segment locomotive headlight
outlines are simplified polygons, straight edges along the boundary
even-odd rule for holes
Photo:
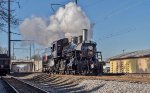
[[[93,55],[93,51],[91,50],[89,50],[88,53],[89,56],[92,56]]]

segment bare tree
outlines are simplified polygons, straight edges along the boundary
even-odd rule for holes
[[[7,54],[7,49],[0,46],[0,54]]]
[[[8,19],[8,12],[7,5],[8,1],[6,0],[0,0],[0,31],[5,31],[5,29],[7,25]],[[17,20],[15,13],[14,15],[14,10],[11,10],[10,18],[11,26],[17,26],[19,23],[18,18]]]
[[[36,54],[31,57],[31,58],[35,60],[35,61],[42,60],[41,56],[38,54]]]

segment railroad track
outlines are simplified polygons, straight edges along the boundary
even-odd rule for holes
[[[19,79],[13,77],[7,78],[9,77],[3,77],[3,79],[2,77],[3,81],[7,83],[7,85],[9,85],[12,91],[11,93],[51,93],[49,92],[44,90],[30,84]]]
[[[61,75],[55,74],[57,75],[49,75],[52,77],[62,77],[66,78],[64,77],[76,78],[84,80],[88,80],[86,79],[91,80],[104,80],[109,81],[107,80],[112,81],[117,81],[124,82],[139,83],[146,83],[150,84],[150,74],[130,74],[120,75],[122,74],[118,75],[119,74],[115,75],[109,75],[95,76],[87,76],[73,75]]]
[[[19,78],[22,80],[29,83],[30,84],[37,87],[52,93],[69,93],[73,92],[80,93],[87,93],[91,92],[96,93],[112,93],[111,91],[113,90],[113,93],[120,93],[120,92],[125,93],[125,92],[136,93],[140,91],[142,92],[140,93],[150,93],[150,78],[148,74],[144,75],[145,74],[136,74],[116,75],[111,75],[93,76],[89,76],[71,75],[66,75],[52,74],[48,74],[43,73],[39,74],[34,74],[28,77]],[[21,86],[23,85],[22,83],[20,87],[25,87],[23,88],[25,92],[24,93],[46,93],[44,92],[34,92],[36,91],[30,92],[32,90],[33,90],[30,85],[30,91],[28,92],[27,89],[24,88],[27,86]],[[16,86],[15,88],[17,89]],[[11,79],[10,77],[9,79]],[[16,79],[15,77],[14,79]],[[118,90],[119,92],[117,92]],[[16,84],[16,81],[15,82]]]

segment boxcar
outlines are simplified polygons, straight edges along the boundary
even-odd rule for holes
[[[10,59],[7,54],[0,54],[0,75],[5,75],[9,73],[10,73]]]

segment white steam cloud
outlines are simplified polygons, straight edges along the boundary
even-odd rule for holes
[[[33,40],[37,43],[41,45],[47,46],[49,44],[54,41],[65,37],[76,36],[82,35],[82,29],[88,29],[90,32],[88,36],[88,38],[91,38],[91,25],[90,21],[83,11],[82,12],[81,8],[74,3],[72,1],[63,7],[60,7],[56,13],[54,15],[50,16],[49,20],[44,20],[44,19],[40,17],[36,17],[34,16],[30,18],[26,18],[20,26],[20,33],[22,34],[23,38],[29,40]]]

